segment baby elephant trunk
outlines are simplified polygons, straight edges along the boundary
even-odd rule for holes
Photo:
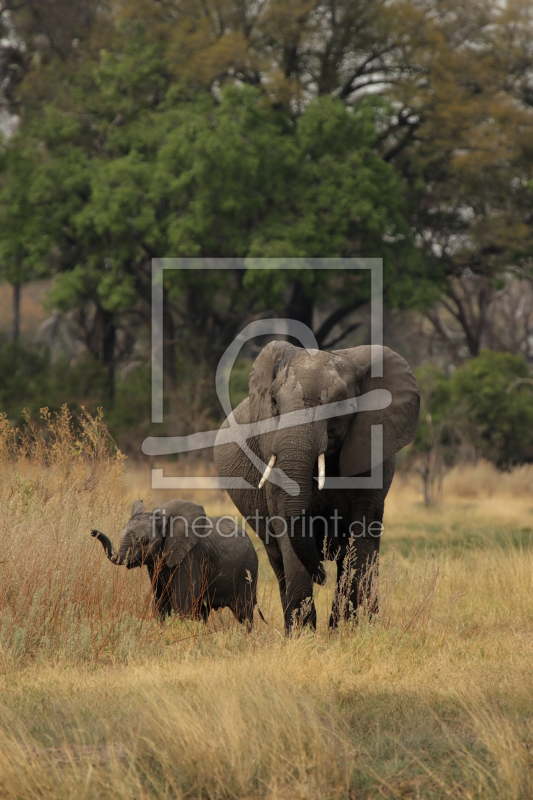
[[[118,554],[114,553],[112,544],[108,537],[100,531],[93,529],[91,532],[91,536],[97,538],[101,543],[104,549],[105,553],[107,557],[113,564],[120,565],[124,562],[119,561]]]

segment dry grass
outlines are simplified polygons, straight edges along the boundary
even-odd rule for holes
[[[327,635],[326,623],[333,587],[330,567],[328,583],[316,591],[319,631],[284,640],[277,588],[259,541],[255,539],[260,559],[259,601],[269,625],[257,621],[253,634],[245,635],[227,610],[212,615],[207,626],[180,619],[161,626],[152,619],[150,588],[145,574],[112,568],[88,531],[97,526],[115,538],[137,496],[152,504],[167,498],[147,489],[147,472],[124,475],[122,458],[110,448],[101,421],[85,418],[76,432],[65,414],[58,420],[49,420],[44,438],[31,431],[15,445],[6,426],[0,429],[2,535],[0,541],[0,797],[153,798],[346,798],[377,797],[530,798],[533,793],[533,551],[531,544],[533,505],[528,495],[533,471],[528,467],[503,476],[486,465],[448,475],[441,507],[425,509],[416,486],[397,480],[388,500],[380,577],[381,619]],[[189,494],[212,514],[235,513],[224,493]]]
[[[0,565],[0,663],[20,667],[38,658],[83,661],[97,659],[108,651],[115,658],[126,658],[130,649],[137,649],[139,639],[151,638],[148,630],[152,627],[149,588],[136,573],[131,581],[117,569],[115,575],[107,569],[89,534],[90,527],[104,526],[119,530],[128,514],[123,502],[123,457],[113,449],[101,420],[84,416],[76,432],[65,408],[56,419],[44,413],[45,431],[38,430],[30,420],[24,432],[17,437],[5,418],[0,420],[0,457],[2,464],[0,503],[2,522]]]

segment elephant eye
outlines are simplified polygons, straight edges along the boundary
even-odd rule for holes
[[[328,437],[333,438],[342,434],[344,430],[344,426],[343,421],[336,420],[334,424],[330,424],[327,429]]]

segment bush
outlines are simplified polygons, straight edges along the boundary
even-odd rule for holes
[[[461,461],[483,457],[502,469],[533,460],[533,374],[523,356],[484,350],[478,357],[469,361],[454,372],[450,377],[430,363],[416,371],[421,397],[421,410],[413,445],[400,460],[403,466],[416,470],[423,479],[425,504],[431,505],[440,498],[445,471]]]
[[[26,408],[33,416],[38,415],[41,408],[45,406],[57,413],[66,402],[73,414],[80,411],[82,406],[95,410],[102,395],[105,382],[105,373],[99,362],[89,357],[85,357],[72,366],[64,356],[53,359],[48,348],[42,347],[29,347],[19,343],[4,343],[0,350],[0,412],[5,413],[14,425],[23,424],[24,416],[21,409]]]
[[[524,358],[520,355],[484,350],[478,357],[469,361],[456,371],[450,380],[450,404],[466,418],[475,431],[475,444],[478,454],[492,461],[501,469],[533,459],[533,374]]]
[[[4,342],[0,347],[0,412],[6,414],[11,424],[16,427],[24,424],[23,408],[33,416],[38,418],[42,406],[57,414],[66,403],[71,414],[77,416],[85,409],[95,415],[106,394],[107,375],[105,367],[88,353],[72,365],[64,355],[53,357],[47,347],[29,347],[23,344]],[[149,368],[139,365],[123,374],[117,373],[113,407],[105,407],[106,416],[113,438],[131,452],[138,451],[138,439],[147,434],[146,426],[150,419],[151,385]]]

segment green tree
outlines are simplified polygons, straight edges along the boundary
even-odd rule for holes
[[[441,275],[441,299],[424,309],[447,349],[448,356],[458,364],[467,357],[477,356],[490,340],[491,307],[508,274],[516,274],[525,257],[531,253],[533,196],[529,188],[533,174],[533,108],[528,81],[529,48],[533,29],[532,4],[521,2],[505,4],[476,0],[461,7],[449,0],[432,4],[431,52],[426,51],[420,64],[423,75],[416,101],[420,116],[415,137],[395,160],[410,184],[412,220],[433,272]]]
[[[503,469],[533,458],[533,374],[523,356],[484,350],[479,357],[471,360],[455,371],[450,380],[451,403],[460,408],[476,430],[475,442],[479,454],[494,462]]]
[[[35,213],[31,195],[28,191],[36,161],[33,153],[26,148],[4,145],[0,157],[0,224],[3,234],[0,238],[0,253],[1,277],[12,286],[12,327],[10,337],[11,341],[18,342],[20,330],[20,307],[22,286],[30,280],[45,276],[47,272],[46,267],[36,256],[33,237],[40,229]]]
[[[189,85],[219,94],[221,85],[238,82],[259,86],[274,105],[289,108],[294,116],[303,113],[315,97],[335,97],[357,111],[371,92],[385,99],[379,118],[374,149],[387,163],[394,162],[406,178],[405,207],[426,267],[416,272],[409,295],[409,304],[425,312],[455,363],[476,355],[489,340],[490,310],[504,277],[531,255],[533,105],[530,82],[530,44],[533,33],[533,10],[528,0],[502,4],[496,0],[473,0],[459,8],[454,0],[417,0],[317,2],[313,0],[269,1],[258,5],[250,0],[182,3],[175,0],[162,4],[154,0],[125,0],[122,5],[123,17],[146,26],[149,35],[158,41],[170,69]],[[295,298],[295,308],[302,305],[302,291]]]
[[[118,330],[129,326],[134,315],[149,324],[152,256],[220,257],[372,255],[377,248],[410,254],[410,233],[402,213],[402,181],[395,169],[375,153],[375,119],[382,106],[371,98],[351,112],[338,99],[318,98],[296,121],[287,111],[272,108],[260,91],[251,87],[227,87],[218,101],[206,93],[195,97],[171,79],[156,47],[146,43],[142,34],[130,41],[122,53],[103,53],[97,65],[85,64],[74,77],[71,95],[64,109],[48,105],[44,119],[26,121],[8,149],[28,158],[28,177],[23,190],[39,213],[31,217],[32,261],[45,263],[58,274],[50,300],[58,307],[76,309],[81,337],[88,349],[108,366],[111,398]],[[337,322],[368,298],[368,290],[357,276],[283,272],[276,279],[246,268],[228,273],[170,275],[166,287],[166,362],[172,376],[174,344],[178,341],[197,364],[208,361],[211,367],[245,321],[268,309],[312,320],[313,305],[320,289],[341,303],[317,331],[322,345]],[[0,213],[10,214],[10,195],[7,183]],[[29,230],[25,222],[20,236],[29,242]]]
[[[452,395],[451,381],[444,371],[438,368],[431,362],[415,370],[421,398],[420,413],[415,438],[400,465],[415,471],[422,477],[424,501],[427,506],[438,504],[442,496],[443,481],[447,471],[461,461],[474,456],[475,452],[473,441],[474,429],[462,407],[458,406]]]
[[[46,103],[58,100],[74,68],[90,55],[97,39],[102,43],[105,31],[110,29],[104,22],[109,19],[107,4],[93,0],[24,0],[19,3],[4,3],[0,8],[0,63],[2,114],[2,132],[9,137],[20,124],[24,125],[36,115],[40,115]],[[22,286],[30,280],[47,274],[47,266],[35,258],[36,252],[32,239],[36,235],[39,240],[39,209],[29,188],[33,181],[32,171],[39,158],[25,137],[12,147],[2,145],[1,162],[2,230],[10,232],[0,243],[1,275],[13,286],[13,317],[11,340],[18,341],[20,325],[20,303]]]
[[[435,504],[440,499],[443,479],[448,469],[461,461],[483,457],[504,469],[533,459],[533,373],[522,355],[483,350],[479,356],[471,359],[448,376],[430,363],[419,369],[416,374],[421,396],[421,410],[415,438],[404,459],[403,466],[417,471],[422,477],[426,505]]]
[[[477,0],[460,10],[451,2],[326,2],[211,3],[138,0],[123,3],[104,32],[111,11],[103,5],[78,0],[63,21],[47,2],[41,26],[36,3],[29,2],[13,16],[14,29],[33,52],[11,94],[23,106],[20,131],[9,145],[0,201],[6,235],[3,246],[16,270],[52,270],[57,276],[51,302],[76,312],[80,337],[108,371],[108,397],[112,399],[116,362],[142,326],[149,326],[150,268],[152,256],[221,257],[254,258],[385,256],[386,302],[425,309],[443,340],[447,339],[446,311],[462,329],[466,346],[447,340],[454,360],[479,353],[487,320],[486,309],[504,271],[529,249],[531,209],[531,105],[525,68],[532,13],[523,1],[508,6]],[[269,274],[245,269],[223,274],[172,274],[165,280],[165,363],[171,385],[176,383],[176,345],[197,363],[213,362],[243,323],[265,312],[295,317],[315,327],[320,346],[332,346],[357,323],[352,313],[369,298],[363,275],[284,272]],[[10,201],[18,192],[30,211],[15,223]],[[88,33],[70,38],[86,13]],[[319,326],[316,322],[319,297],[328,297]],[[17,169],[27,171],[17,187]]]

